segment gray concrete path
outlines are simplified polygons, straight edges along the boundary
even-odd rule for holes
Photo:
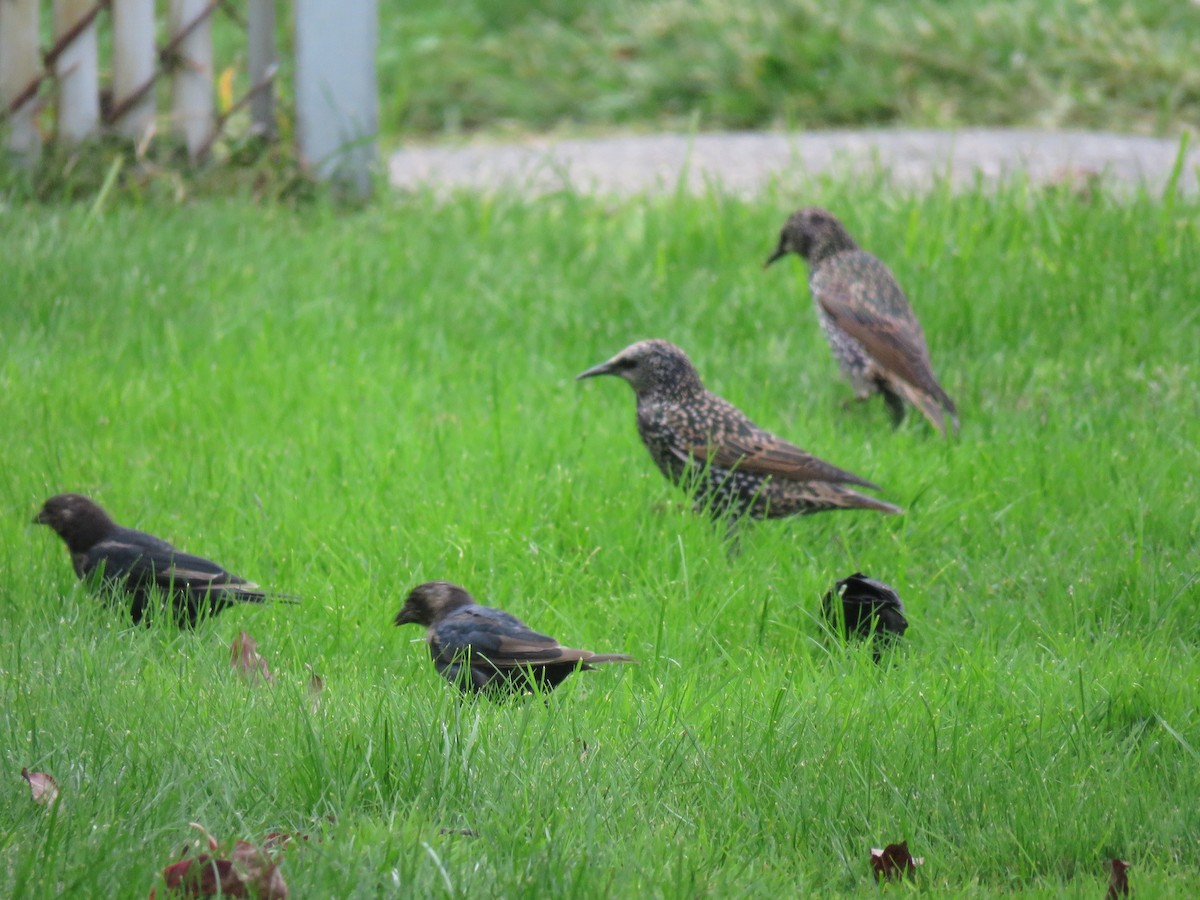
[[[882,130],[796,133],[729,133],[609,137],[593,140],[532,139],[519,143],[473,143],[461,146],[416,147],[395,152],[389,160],[389,178],[395,188],[471,189],[489,191],[508,188],[540,194],[568,188],[591,193],[623,195],[676,190],[682,181],[691,192],[715,185],[738,195],[752,196],[775,184],[789,187],[825,175],[885,171],[895,187],[924,190],[945,175],[957,186],[973,184],[978,177],[991,184],[1022,169],[1034,182],[1069,181],[1077,184],[1098,173],[1120,185],[1146,184],[1153,191],[1166,185],[1180,149],[1176,140],[1086,132],[1041,132],[974,129],[955,132]],[[1188,193],[1196,193],[1200,148],[1190,146],[1179,185]]]

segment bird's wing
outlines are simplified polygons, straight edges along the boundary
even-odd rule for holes
[[[123,530],[110,538],[95,545],[88,555],[87,571],[96,571],[102,566],[106,578],[124,580],[140,585],[154,584],[165,591],[203,592],[207,590],[234,590],[241,594],[253,595],[261,593],[257,585],[230,573],[212,560],[179,551],[166,542],[152,536],[130,530]]]
[[[889,585],[856,572],[837,583],[844,602],[859,603],[892,608],[903,612],[903,604],[897,592]]]
[[[856,485],[877,489],[876,485],[825,461],[756,426],[738,412],[742,420],[705,440],[672,446],[672,452],[684,462],[690,456],[702,465],[795,481],[814,481]],[[727,417],[722,417],[725,424],[733,421]]]
[[[497,668],[504,668],[583,660],[593,655],[590,651],[565,648],[550,636],[535,632],[511,614],[487,607],[474,606],[457,610],[431,626],[427,635],[434,660],[448,663],[468,652],[473,656],[482,658]]]
[[[891,374],[934,395],[943,393],[934,376],[923,331],[903,292],[886,266],[876,258],[864,252],[846,255],[819,268],[812,276],[811,285],[814,298],[833,324],[856,340],[879,366]]]

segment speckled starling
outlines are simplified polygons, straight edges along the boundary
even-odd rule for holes
[[[467,693],[484,693],[495,697],[524,693],[536,687],[544,691],[552,690],[574,671],[592,669],[596,664],[636,662],[630,657],[619,654],[597,654],[590,651],[564,647],[554,638],[535,632],[514,616],[498,609],[478,605],[470,594],[458,585],[440,581],[421,584],[412,590],[394,620],[397,626],[413,623],[426,626],[429,650],[436,669],[448,681]]]
[[[845,487],[855,485],[878,490],[876,485],[824,461],[762,429],[727,401],[706,390],[685,352],[664,340],[648,340],[633,344],[608,361],[582,372],[577,379],[614,374],[631,383],[637,397],[637,423],[639,434],[662,474],[694,496],[697,511],[707,510],[714,516],[769,518],[808,514],[826,510],[861,508],[895,514],[901,509]]]
[[[905,295],[890,270],[878,258],[860,249],[835,216],[820,208],[804,208],[793,214],[782,228],[778,245],[766,262],[766,267],[793,251],[807,259],[810,266],[810,289],[823,331],[842,370],[850,380],[860,401],[881,392],[896,424],[904,418],[904,400],[917,407],[940,432],[945,433],[947,419],[956,432],[959,424],[955,404],[941,387],[933,372],[924,334]]]
[[[147,616],[155,593],[168,600],[173,618],[180,627],[193,627],[201,617],[214,615],[237,603],[260,603],[272,596],[253,583],[230,573],[213,561],[179,551],[164,540],[142,532],[117,525],[104,509],[87,497],[69,493],[54,496],[47,500],[33,521],[50,526],[67,544],[75,571],[80,579],[97,582],[114,597],[121,590],[130,597],[130,613],[134,623],[140,623]]]
[[[896,591],[887,584],[857,572],[837,582],[834,590],[826,593],[823,599],[823,614],[833,628],[841,630],[846,637],[875,638],[875,658],[879,659],[879,648],[903,636],[908,626],[902,601]],[[840,611],[834,606],[834,594],[841,598]]]

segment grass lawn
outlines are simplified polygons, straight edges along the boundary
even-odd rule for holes
[[[122,203],[91,219],[87,207],[10,208],[0,216],[0,566],[0,897],[143,896],[200,823],[225,840],[300,831],[282,865],[294,896],[863,896],[874,891],[868,850],[903,838],[926,863],[917,878],[932,896],[1101,896],[1108,858],[1128,858],[1138,896],[1191,896],[1200,877],[1200,621],[1197,617],[1200,447],[1197,203],[1023,189],[908,198],[841,183],[746,203],[715,196],[595,201],[565,194],[534,201],[396,197],[357,212],[210,201],[179,207]],[[688,350],[706,382],[766,427],[881,485],[906,516],[839,513],[749,527],[735,556],[657,472],[635,435],[633,394],[614,378],[576,384],[573,375],[642,337],[668,337]],[[817,327],[798,260],[761,271],[786,215],[803,201],[825,204],[896,271],[923,320],[938,373],[963,414],[959,440],[941,440],[916,416],[893,432],[881,402],[841,409],[848,395]],[[93,495],[121,522],[157,533],[304,602],[233,610],[192,633],[127,627],[77,584],[60,540],[28,522],[46,496],[69,489]],[[409,587],[427,579],[450,579],[572,645],[636,655],[642,664],[576,675],[544,704],[459,703],[432,669],[418,629],[389,624]],[[821,593],[858,568],[897,587],[913,623],[903,648],[878,668],[867,650],[830,644],[816,616]],[[277,675],[274,688],[247,686],[229,670],[229,644],[244,628]],[[19,773],[24,766],[56,776],[63,796],[50,808],[34,805]],[[307,695],[308,663],[327,684],[315,711]]]
[[[1200,38],[1200,7],[1187,0],[922,0],[888,4],[871,0],[556,0],[383,0],[380,5],[381,128],[392,135],[488,130],[696,127],[703,129],[893,125],[944,127],[1013,125],[1175,133],[1200,118],[1200,72],[1193,61]]]

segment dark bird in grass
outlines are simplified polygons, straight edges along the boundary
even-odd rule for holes
[[[836,217],[821,208],[804,208],[793,214],[783,226],[777,247],[764,264],[768,266],[792,252],[807,258],[810,267],[809,284],[822,329],[842,370],[854,386],[857,398],[864,401],[875,393],[882,393],[895,425],[904,419],[905,401],[917,407],[939,432],[946,433],[947,421],[958,431],[957,409],[934,375],[924,334],[905,295],[888,267],[878,258],[860,249]]]
[[[478,605],[465,589],[449,582],[428,582],[413,588],[394,620],[397,626],[413,623],[425,626],[430,653],[436,669],[448,681],[467,693],[483,692],[495,696],[520,694],[535,689],[550,691],[576,670],[586,670],[603,663],[633,663],[634,659],[622,654],[597,654],[587,650],[566,648],[552,637],[535,632],[514,616],[498,609]]]
[[[130,611],[133,622],[140,623],[152,610],[154,596],[169,601],[172,616],[180,627],[194,627],[200,618],[214,615],[237,603],[260,603],[273,597],[255,584],[229,572],[213,561],[179,551],[164,540],[142,532],[117,525],[104,509],[87,497],[69,493],[54,496],[47,500],[33,521],[50,526],[67,544],[75,571],[80,579],[96,582],[113,594],[122,591],[131,599]]]
[[[726,400],[706,390],[687,356],[679,347],[662,340],[648,340],[633,344],[608,361],[578,374],[577,380],[606,374],[618,376],[630,383],[637,397],[637,432],[664,476],[693,495],[697,511],[708,510],[714,516],[773,518],[838,509],[869,509],[897,515],[899,508],[848,488],[852,485],[878,490],[876,485],[820,459],[762,429]]]
[[[842,631],[847,638],[874,638],[874,654],[877,661],[880,657],[880,648],[903,636],[908,626],[902,601],[896,591],[887,584],[857,572],[835,583],[835,589],[826,593],[823,599],[823,611],[825,618],[833,628]],[[834,595],[840,597],[840,611],[835,604]]]

